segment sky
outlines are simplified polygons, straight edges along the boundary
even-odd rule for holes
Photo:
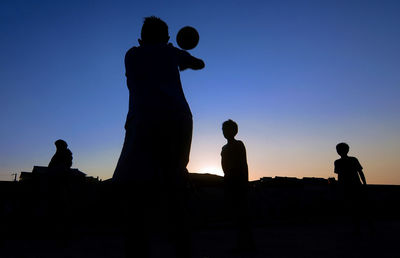
[[[128,107],[128,91],[125,80],[124,59],[125,52],[137,43],[144,16],[156,15],[168,23],[172,43],[176,45],[175,37],[180,28],[187,25],[195,27],[201,36],[198,46],[188,52],[204,60],[206,67],[199,71],[188,70],[181,73],[183,88],[194,117],[192,148],[188,169],[192,172],[223,174],[220,165],[220,150],[226,142],[221,132],[221,123],[231,118],[239,124],[238,138],[246,145],[250,180],[278,176],[311,177],[333,177],[333,161],[338,158],[335,147],[338,142],[346,142],[351,146],[349,155],[357,157],[363,166],[368,184],[400,184],[400,100],[400,1],[340,1],[251,1],[163,1],[80,1],[1,0],[0,7],[0,180],[12,180],[12,173],[32,170],[34,165],[47,166],[55,150],[54,141],[61,138],[67,141],[74,155],[73,166],[92,176],[108,179],[113,174],[124,140],[124,125]]]

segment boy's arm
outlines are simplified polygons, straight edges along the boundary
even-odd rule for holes
[[[335,161],[334,164],[334,173],[339,174],[337,167],[337,161]]]
[[[364,173],[363,172],[361,168],[358,172],[362,181],[364,185],[367,185]]]
[[[195,70],[199,70],[204,68],[205,66],[204,61],[195,57],[194,57],[187,52],[188,51],[179,50],[179,67],[180,71],[182,71],[188,68]]]
[[[240,155],[239,160],[240,158],[241,171],[246,175],[246,179],[248,182],[248,167],[247,160],[246,149],[244,143],[241,141],[239,141],[240,145]]]
[[[221,161],[221,166],[224,173],[225,174],[227,170],[227,168],[225,160],[222,158]]]
[[[222,149],[221,154],[221,166],[224,173],[225,175],[228,169],[226,158],[224,152],[225,145]]]
[[[368,184],[366,182],[365,176],[363,172],[363,168],[358,160],[358,159],[355,158],[357,171],[364,185]]]

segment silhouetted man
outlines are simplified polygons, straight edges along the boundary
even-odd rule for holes
[[[182,89],[179,72],[188,68],[196,70],[204,68],[204,62],[192,56],[187,52],[174,47],[169,41],[168,25],[157,17],[145,17],[138,48],[134,47],[127,51],[125,58],[126,75],[129,92],[129,110],[125,125],[126,131],[124,145],[113,176],[113,181],[122,185],[126,190],[124,194],[130,203],[132,208],[134,203],[137,209],[131,214],[135,214],[137,220],[149,220],[149,216],[155,214],[150,206],[161,196],[168,204],[171,225],[182,223],[182,210],[184,191],[186,184],[187,172],[192,134],[192,115]],[[146,230],[142,223],[133,226],[143,228],[131,230],[138,232]],[[135,240],[130,241],[142,241],[141,247],[147,245],[137,235]],[[148,255],[143,252],[142,257]]]
[[[251,231],[249,224],[247,196],[248,188],[248,169],[245,146],[242,141],[234,139],[238,131],[238,125],[233,121],[229,119],[223,123],[222,127],[223,135],[227,140],[227,144],[223,146],[221,154],[221,162],[224,175],[225,193],[231,213],[237,228],[237,248],[241,251],[251,248],[253,244]]]
[[[48,167],[54,170],[58,170],[58,172],[63,171],[67,171],[71,168],[72,164],[73,157],[72,156],[72,152],[68,149],[68,145],[67,144],[64,140],[60,139],[56,141],[55,140],[56,152],[49,163]]]
[[[361,215],[360,212],[363,207],[361,206],[366,204],[366,197],[363,193],[362,184],[365,186],[367,183],[363,171],[363,169],[357,158],[348,156],[349,149],[349,145],[345,143],[339,143],[336,147],[337,153],[342,157],[334,162],[334,171],[338,176],[338,184],[342,192],[347,209],[352,217],[355,225],[355,230],[357,234],[360,229],[360,219]]]

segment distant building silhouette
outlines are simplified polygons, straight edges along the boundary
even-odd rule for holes
[[[310,177],[305,177],[301,178],[293,177],[276,176],[274,177],[264,177],[260,178],[260,183],[265,184],[278,186],[276,185],[291,185],[296,186],[315,185],[327,185],[336,181],[334,178],[324,179],[326,178]]]
[[[20,172],[20,174],[19,181],[24,182],[35,180],[42,178],[56,177],[60,174],[58,172],[54,173],[54,169],[48,167],[40,166],[34,166],[32,170],[32,172],[23,172],[25,171]],[[63,173],[64,175],[76,180],[84,180],[87,178],[85,173],[75,168],[71,168],[65,173]],[[88,179],[91,180],[93,179]]]

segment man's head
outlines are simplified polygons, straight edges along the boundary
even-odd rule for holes
[[[159,18],[154,16],[149,16],[151,17],[145,17],[141,32],[141,39],[139,39],[139,43],[140,45],[147,44],[153,44],[168,43],[169,40],[168,25],[163,21]]]
[[[343,142],[336,145],[336,147],[337,153],[342,157],[348,156],[347,155],[349,151],[349,145]]]
[[[222,126],[223,134],[225,138],[229,140],[229,139],[233,139],[238,132],[238,127],[237,123],[230,119],[226,121],[222,124]]]
[[[65,149],[69,146],[67,144],[64,140],[60,139],[56,141],[55,140],[55,145],[57,149]]]

